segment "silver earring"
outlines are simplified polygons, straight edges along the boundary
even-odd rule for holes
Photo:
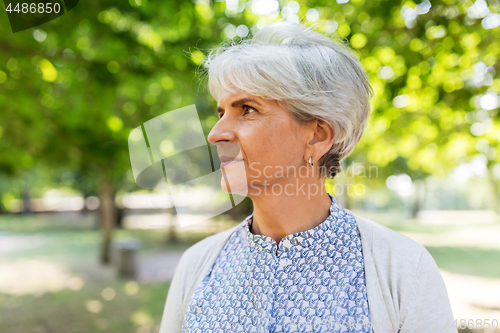
[[[312,163],[312,156],[310,156],[308,162],[311,167],[313,167],[314,163]]]

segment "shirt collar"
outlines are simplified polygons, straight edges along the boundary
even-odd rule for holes
[[[330,208],[330,215],[321,223],[317,226],[311,229],[299,232],[283,237],[278,246],[278,251],[289,251],[291,247],[305,248],[320,240],[326,239],[333,240],[340,234],[342,234],[349,230],[352,232],[356,226],[354,218],[347,218],[349,213],[343,208],[340,205],[330,193],[328,194],[332,201]],[[258,250],[276,253],[276,241],[269,236],[253,234],[250,230],[250,224],[252,223],[253,213],[242,222],[247,241],[249,246]]]

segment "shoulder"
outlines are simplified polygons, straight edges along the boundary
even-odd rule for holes
[[[187,249],[183,254],[179,263],[179,270],[184,273],[187,274],[191,272],[195,272],[200,269],[205,265],[212,263],[217,257],[220,251],[230,236],[240,225],[238,225],[218,233],[210,236],[196,243]]]
[[[168,332],[181,332],[183,318],[192,294],[194,290],[206,272],[212,265],[225,243],[232,233],[239,226],[236,226],[229,229],[206,238],[194,244],[185,251],[182,256],[175,271],[168,293],[160,330],[161,333]]]
[[[388,309],[391,318],[395,318],[396,322],[401,322],[414,320],[421,321],[425,318],[449,318],[451,311],[445,285],[438,268],[430,253],[422,245],[408,237],[368,219],[354,214],[360,232],[365,264],[366,280],[377,287],[370,289],[372,293],[381,294],[378,300],[372,298],[372,302]]]
[[[406,296],[410,296],[421,274],[425,274],[421,267],[432,267],[437,272],[437,267],[428,251],[422,245],[408,237],[366,218],[360,216],[353,213],[356,219],[358,226],[360,232],[365,266],[372,266],[372,270],[366,272],[372,276],[366,278],[375,278],[383,291],[392,296],[397,303]]]
[[[412,239],[387,227],[366,218],[360,216],[351,212],[355,217],[362,239],[367,244],[363,249],[369,249],[375,262],[380,264],[383,263],[401,266],[412,266],[416,269],[422,259],[428,260],[428,253],[424,246]]]
[[[188,248],[185,252],[188,256],[195,256],[201,252],[206,252],[204,251],[215,247],[218,245],[223,245],[227,240],[230,236],[240,225],[235,226],[223,231],[207,237]]]
[[[170,289],[173,289],[175,295],[170,296],[171,292],[169,290],[169,295],[172,299],[170,308],[175,308],[181,305],[184,312],[195,288],[204,276],[211,268],[218,256],[220,251],[230,236],[238,227],[236,226],[208,237],[196,243],[187,249],[183,254],[175,270]],[[167,303],[170,301],[167,297]]]

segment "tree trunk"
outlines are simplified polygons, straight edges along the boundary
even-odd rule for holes
[[[1,214],[5,213],[5,209],[3,205],[2,199],[2,195],[0,192],[0,214]]]
[[[24,215],[33,213],[32,212],[31,201],[29,189],[27,185],[26,184],[23,188],[21,195],[22,201],[22,214]]]
[[[114,192],[112,188],[111,180],[108,173],[104,172],[101,176],[100,188],[99,192],[100,204],[100,219],[101,229],[103,233],[103,239],[101,257],[101,264],[110,264],[110,259],[112,233],[114,226],[115,219],[114,217],[115,213],[114,200]]]
[[[177,234],[177,230],[174,224],[169,227],[168,237],[167,239],[168,243],[173,244],[180,242]]]
[[[115,226],[119,229],[123,229],[123,220],[125,213],[125,208],[123,208],[117,207],[115,210]]]
[[[425,182],[422,180],[416,180],[414,183],[415,190],[414,195],[415,195],[412,207],[411,208],[411,215],[413,219],[416,219],[417,215],[421,208],[425,199]]]
[[[177,224],[178,220],[177,213],[175,208],[174,206],[171,210],[172,212],[170,221],[170,225],[168,229],[167,242],[167,243],[171,244],[175,244],[179,242],[179,239],[177,229]]]

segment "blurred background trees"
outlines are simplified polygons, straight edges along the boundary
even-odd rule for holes
[[[131,130],[151,118],[183,106],[196,104],[206,135],[217,120],[214,101],[194,73],[208,50],[227,38],[245,38],[254,30],[280,19],[306,23],[322,22],[321,31],[349,43],[358,54],[371,80],[375,93],[372,103],[372,114],[365,133],[357,149],[344,163],[344,173],[330,183],[332,191],[336,183],[346,182],[352,190],[345,205],[369,209],[389,207],[394,196],[379,193],[394,190],[400,201],[411,197],[406,208],[415,217],[431,190],[428,182],[451,175],[463,182],[472,177],[488,178],[490,198],[485,207],[498,209],[500,202],[499,106],[500,4],[498,0],[413,2],[409,1],[280,1],[270,0],[211,2],[155,2],[143,0],[124,2],[82,2],[69,13],[41,26],[14,34],[10,30],[5,12],[0,13],[0,211],[30,212],[30,197],[41,197],[49,188],[68,188],[82,197],[87,206],[99,198],[99,224],[103,231],[102,262],[108,262],[111,236],[117,217],[115,202],[117,193],[136,191],[128,155],[127,138]],[[13,200],[25,198],[21,210],[12,205]],[[361,191],[354,190],[360,184],[367,187]],[[376,174],[368,174],[368,170],[376,170]]]
[[[500,0],[381,1],[377,0],[289,0],[165,1],[132,0],[120,1],[82,1],[67,14],[40,26],[13,34],[1,0],[0,5],[0,332],[85,333],[92,332],[158,332],[165,299],[176,263],[186,248],[203,237],[238,223],[252,209],[249,199],[207,224],[177,230],[170,198],[164,191],[140,189],[135,183],[128,153],[127,139],[132,129],[166,112],[195,103],[206,136],[217,120],[216,103],[206,90],[204,80],[195,73],[209,50],[228,38],[247,38],[253,31],[278,20],[320,24],[320,31],[348,43],[361,59],[375,90],[371,117],[358,147],[342,164],[342,172],[326,186],[344,206],[415,239],[430,251],[444,277],[456,319],[498,317],[500,282],[498,233],[500,205],[500,126],[499,122],[500,64]],[[113,262],[111,245],[131,237],[141,241],[137,279],[117,279],[112,266],[99,264]]]

